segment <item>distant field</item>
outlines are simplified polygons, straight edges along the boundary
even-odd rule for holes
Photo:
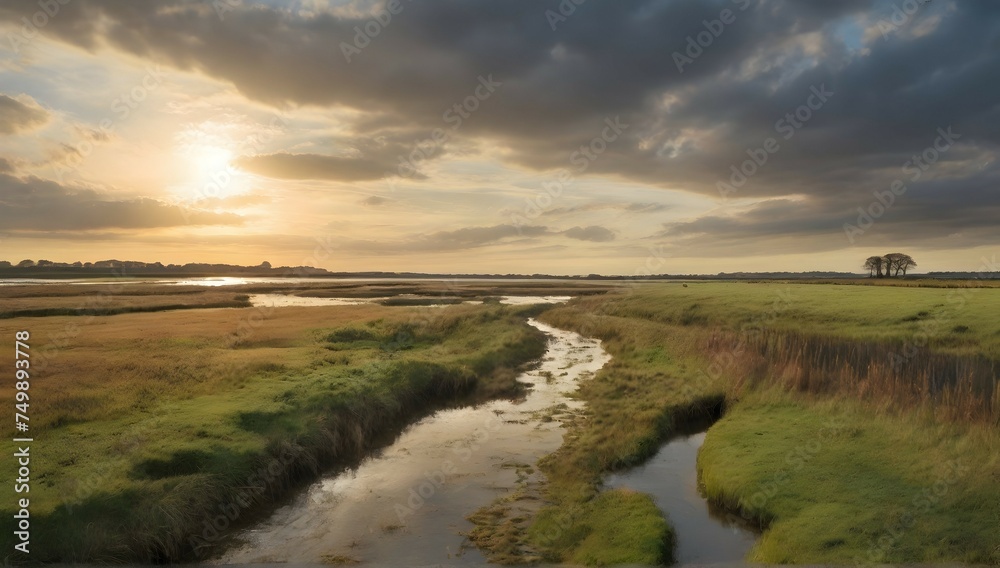
[[[346,281],[341,283],[319,282],[306,280],[294,285],[265,283],[217,286],[159,284],[122,280],[96,283],[78,284],[59,283],[0,286],[0,320],[15,317],[78,316],[111,315],[125,313],[166,311],[183,309],[248,307],[248,294],[274,293],[317,298],[388,298],[403,295],[390,301],[396,305],[425,305],[433,303],[456,303],[465,300],[477,300],[503,295],[530,296],[557,296],[602,294],[622,287],[614,283],[567,282],[553,281],[523,282],[475,281],[471,282],[433,281],[368,282]]]
[[[703,283],[650,285],[637,287],[638,293],[625,295],[608,302],[597,299],[582,299],[576,304],[593,312],[684,326],[713,327],[735,330],[762,328],[833,336],[859,340],[917,340],[920,333],[926,333],[929,347],[936,351],[952,353],[981,353],[1000,358],[1000,292],[993,288],[981,288],[978,280],[969,286],[938,288],[879,285],[870,286],[801,284],[784,282],[762,283]]]

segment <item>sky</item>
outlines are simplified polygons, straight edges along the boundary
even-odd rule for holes
[[[4,0],[0,10],[0,260],[124,260],[316,266],[336,271],[410,271],[464,273],[632,274],[818,270],[859,272],[866,256],[907,252],[918,261],[917,271],[982,270],[1000,249],[1000,3],[993,0],[301,0],[162,0]]]

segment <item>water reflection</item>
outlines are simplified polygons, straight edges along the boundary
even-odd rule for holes
[[[337,297],[329,298],[307,297],[284,294],[253,294],[248,297],[252,305],[256,307],[299,307],[322,306],[341,306],[371,304],[379,304],[385,302],[392,302],[401,298],[417,300],[428,306],[435,306],[439,307],[456,303],[453,299],[446,299],[432,296],[422,297],[407,295],[400,295],[389,297],[359,298]],[[571,296],[504,296],[499,299],[500,304],[511,305],[551,304],[565,302],[570,300]],[[461,303],[480,303],[480,301],[466,301]]]
[[[395,442],[354,469],[318,481],[265,521],[238,535],[242,543],[216,562],[231,564],[280,563],[356,563],[393,566],[452,564],[485,565],[485,557],[462,535],[473,527],[465,517],[498,497],[508,495],[521,482],[540,483],[536,461],[561,446],[563,433],[561,417],[582,409],[582,403],[569,397],[580,380],[594,375],[610,358],[598,341],[530,320],[531,324],[552,337],[540,367],[522,374],[517,380],[532,385],[526,397],[516,401],[500,400],[477,406],[440,411],[408,428]]]
[[[609,479],[606,485],[616,488],[624,487],[651,495],[674,527],[677,540],[675,558],[678,563],[742,563],[758,536],[751,528],[710,505],[700,492],[697,479],[696,463],[698,452],[705,439],[705,431],[676,438],[662,446],[658,453],[645,464]]]

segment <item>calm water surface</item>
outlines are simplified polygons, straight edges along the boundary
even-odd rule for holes
[[[580,381],[589,378],[610,359],[598,341],[529,320],[531,324],[551,337],[542,366],[517,378],[532,385],[525,399],[518,401],[498,400],[483,405],[440,411],[408,428],[392,445],[362,463],[357,469],[322,478],[265,521],[238,536],[239,543],[219,563],[256,563],[273,562],[316,563],[346,560],[387,565],[482,564],[485,559],[463,534],[474,527],[465,517],[515,488],[519,476],[540,476],[534,466],[539,458],[560,447],[564,430],[558,418],[553,420],[546,415],[577,411],[583,406],[569,397]]]
[[[674,527],[677,539],[675,558],[681,564],[741,563],[757,539],[757,534],[744,524],[734,524],[728,521],[725,514],[710,506],[699,490],[696,467],[697,454],[707,434],[703,432],[678,437],[664,444],[656,455],[643,465],[607,479],[606,485],[617,488],[625,487],[651,495]]]

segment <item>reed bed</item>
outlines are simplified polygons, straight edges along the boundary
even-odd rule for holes
[[[1000,388],[998,384],[996,360],[980,355],[961,355],[935,352],[925,347],[917,347],[897,342],[874,342],[775,330],[764,330],[749,335],[717,330],[704,341],[703,350],[714,355],[730,353],[730,388],[737,392],[748,387],[773,385],[797,392],[827,395],[846,395],[884,410],[895,409],[917,410],[926,413],[936,420],[1000,424]]]

